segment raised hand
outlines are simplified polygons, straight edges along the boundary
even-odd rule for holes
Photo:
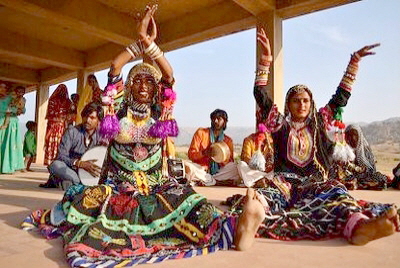
[[[374,44],[365,46],[356,52],[354,53],[361,57],[372,55],[373,55],[377,54],[373,51],[370,51],[376,47],[380,46],[380,43],[376,43]]]
[[[257,42],[261,45],[262,55],[263,60],[265,60],[271,62],[272,60],[272,56],[270,44],[269,40],[266,34],[264,29],[261,27],[257,29]]]
[[[157,35],[157,29],[155,21],[153,16],[155,12],[157,9],[158,5],[153,5],[151,6],[146,6],[145,14],[139,24],[138,29],[138,33],[140,38],[142,42],[146,43],[148,45],[154,41],[156,39]]]

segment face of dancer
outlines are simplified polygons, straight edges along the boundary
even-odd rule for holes
[[[132,92],[134,98],[137,102],[142,103],[151,104],[153,100],[156,90],[156,84],[153,77],[152,77],[148,75],[140,74],[135,76],[132,83],[130,87],[130,89]]]
[[[225,128],[226,124],[225,119],[221,116],[214,116],[212,119],[212,128],[215,130],[223,130]]]
[[[356,148],[358,141],[358,132],[354,129],[352,129],[345,133],[345,139],[348,145],[349,145],[353,148]]]
[[[99,123],[99,119],[96,111],[94,111],[88,116],[83,118],[83,123],[87,131],[91,131],[96,129]]]
[[[302,91],[302,92],[297,93],[292,96],[291,97],[288,102],[288,107],[293,121],[300,122],[302,122],[306,120],[310,112],[311,103],[311,99],[309,95],[306,91]]]

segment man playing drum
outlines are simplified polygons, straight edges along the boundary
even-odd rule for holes
[[[194,163],[185,162],[185,165],[190,167],[190,172],[187,173],[188,180],[197,181],[201,184],[207,186],[216,185],[236,185],[240,180],[233,157],[234,152],[232,139],[224,133],[227,124],[228,118],[226,111],[220,109],[216,109],[210,114],[211,124],[211,128],[199,128],[195,133],[188,151],[188,157]]]
[[[94,163],[96,159],[84,161],[80,160],[85,152],[94,147],[100,145],[100,137],[98,131],[99,123],[103,117],[103,109],[101,104],[95,102],[91,102],[85,106],[81,114],[83,120],[81,124],[69,127],[63,135],[57,158],[49,165],[48,169],[50,173],[50,176],[47,182],[39,185],[39,187],[46,188],[56,188],[59,183],[65,191],[71,184],[77,184],[81,183],[80,179],[77,172],[80,167],[89,173],[94,177],[98,177],[102,169]]]

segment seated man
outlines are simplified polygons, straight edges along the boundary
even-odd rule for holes
[[[186,162],[185,165],[189,167],[191,174],[188,174],[189,180],[199,181],[199,183],[208,186],[217,184],[222,185],[230,184],[237,185],[239,179],[237,169],[233,159],[234,152],[232,139],[224,133],[228,119],[228,114],[223,110],[217,109],[210,114],[211,124],[211,128],[199,128],[195,133],[188,151],[188,157],[195,165]],[[229,146],[230,155],[227,162],[217,163],[212,159],[214,152],[211,147],[212,144],[221,141],[225,142]],[[205,171],[202,175],[201,171]]]
[[[78,184],[81,182],[77,172],[78,168],[82,168],[95,177],[99,176],[101,168],[93,163],[96,160],[82,161],[80,159],[85,152],[94,147],[100,145],[100,136],[98,132],[99,123],[103,117],[103,109],[100,103],[92,102],[85,106],[81,114],[82,118],[82,124],[70,127],[65,131],[60,144],[57,158],[49,165],[48,169],[50,173],[50,176],[47,182],[38,186],[45,188],[56,188],[59,182],[64,190],[68,188],[72,184]]]

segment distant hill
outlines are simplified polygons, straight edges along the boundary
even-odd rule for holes
[[[370,144],[393,143],[400,143],[400,117],[396,117],[394,118],[390,118],[386,120],[382,121],[378,121],[363,125],[361,127],[363,131],[366,138]]]
[[[366,138],[371,145],[377,144],[388,143],[400,143],[400,117],[396,117],[394,118],[390,118],[383,121],[378,121],[370,123],[359,123],[363,131]],[[228,127],[225,133],[232,138],[235,144],[242,144],[244,138],[254,131],[254,127]],[[175,140],[176,145],[180,146],[189,145],[191,141],[193,135],[197,128],[193,127],[181,127],[179,136]]]

